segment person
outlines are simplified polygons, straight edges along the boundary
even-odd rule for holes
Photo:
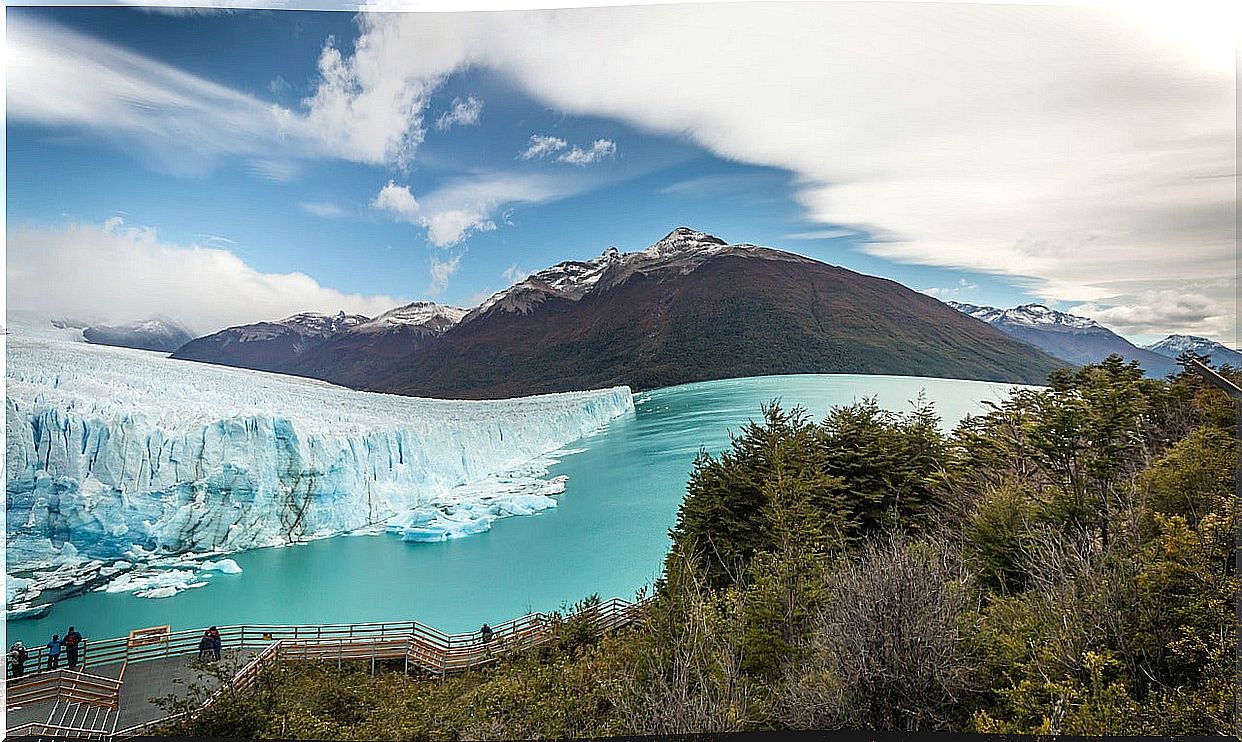
[[[15,642],[10,651],[10,658],[12,666],[12,676],[15,678],[23,676],[24,672],[24,665],[28,658],[28,652],[21,641]]]
[[[67,653],[67,661],[69,670],[75,670],[78,662],[79,647],[82,642],[82,637],[80,633],[76,631],[75,626],[70,626],[64,638],[63,643]]]
[[[220,660],[222,651],[222,639],[217,627],[212,626],[208,629],[211,639],[211,647],[213,654],[215,660]]]
[[[492,640],[494,633],[490,626],[488,624],[484,623],[481,628],[480,632],[484,643],[488,643]]]
[[[48,658],[48,670],[52,670],[57,668],[59,664],[59,656],[62,645],[60,639],[59,634],[54,634],[52,638],[46,646]]]
[[[207,659],[214,657],[214,644],[210,629],[205,630],[198,647],[200,660]]]

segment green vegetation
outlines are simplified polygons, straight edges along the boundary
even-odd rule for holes
[[[884,412],[872,400],[832,411],[822,423],[773,403],[721,455],[697,458],[661,579],[641,624],[596,638],[568,621],[561,623],[557,641],[482,670],[444,679],[310,664],[274,668],[250,695],[229,696],[195,722],[169,732],[330,739],[452,739],[573,737],[782,729],[954,730],[998,733],[1158,735],[1236,734],[1234,511],[1236,451],[1234,402],[1189,372],[1157,381],[1114,356],[1099,364],[1052,375],[1048,389],[1021,391],[943,436],[931,407],[920,400],[907,415]]]

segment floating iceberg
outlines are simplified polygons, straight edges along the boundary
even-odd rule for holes
[[[193,570],[172,569],[174,570],[128,573],[116,578],[100,589],[108,593],[125,592],[133,592],[137,597],[154,598],[169,597],[185,589],[206,586],[206,582],[200,580]]]
[[[383,525],[403,513],[433,506],[436,517],[407,527],[427,529],[425,536],[454,537],[486,529],[493,518],[539,511],[556,503],[539,488],[555,493],[564,481],[531,482],[542,456],[602,428],[609,420],[634,410],[628,387],[491,401],[432,400],[353,391],[314,380],[173,360],[155,353],[13,334],[7,336],[6,455],[8,571],[12,572],[65,563],[124,560],[139,564],[176,554],[217,554],[320,538]],[[154,597],[172,585],[151,583],[140,588]]]
[[[216,571],[227,574],[238,574],[242,572],[242,568],[232,559],[225,558],[215,561],[206,560],[201,563],[200,568],[205,571]]]

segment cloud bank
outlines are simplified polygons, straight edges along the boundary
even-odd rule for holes
[[[313,92],[292,109],[271,104],[79,34],[18,16],[8,21],[8,115],[17,120],[90,127],[175,169],[203,168],[222,155],[247,157],[264,177],[289,178],[289,158],[334,157],[392,168],[408,168],[423,140],[429,98],[448,76],[469,66],[491,69],[531,96],[563,114],[617,119],[642,132],[688,138],[721,157],[791,171],[808,222],[872,235],[862,249],[891,260],[1005,275],[1041,300],[1069,303],[1129,327],[1204,333],[1235,343],[1235,36],[1239,12],[1221,5],[1090,7],[917,3],[771,3],[674,5],[454,14],[360,13],[359,36],[348,53],[331,38],[321,49]],[[418,197],[418,220],[434,243],[449,246],[496,223],[491,215],[504,203],[531,203],[571,189],[494,174],[464,179]],[[616,152],[552,137],[530,140],[528,159],[556,157],[584,165]],[[1202,299],[1201,305],[1173,299],[1189,292]]]
[[[94,321],[131,321],[161,315],[178,321],[196,333],[205,334],[236,324],[281,318],[303,311],[346,312],[374,316],[405,302],[402,298],[348,294],[323,286],[305,273],[261,273],[227,250],[199,245],[181,246],[161,242],[153,229],[126,227],[117,219],[105,225],[73,224],[54,229],[15,227],[7,231],[7,306],[49,317],[85,318]]]
[[[1228,340],[1234,339],[1233,290],[1211,280],[1234,275],[1234,12],[1192,6],[1180,10],[923,3],[767,3],[633,7],[444,15],[364,14],[356,53],[342,64],[378,72],[354,97],[386,97],[386,109],[397,110],[401,91],[417,89],[470,64],[492,68],[538,99],[565,114],[616,118],[644,131],[689,138],[722,157],[792,171],[808,221],[867,232],[874,238],[863,249],[887,259],[1007,275],[1039,298],[1101,308],[1124,307],[1170,330],[1190,330],[1180,309],[1165,310],[1167,293],[1194,283],[1213,306],[1229,306],[1194,326]],[[521,156],[530,159],[568,152],[568,141],[537,134]],[[392,117],[386,142],[418,128],[417,118]]]

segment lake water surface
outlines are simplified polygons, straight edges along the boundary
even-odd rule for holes
[[[760,404],[779,398],[786,408],[801,404],[818,420],[832,407],[875,395],[884,408],[906,412],[923,389],[948,429],[968,414],[982,411],[981,400],[1000,401],[1012,385],[909,377],[845,375],[792,375],[701,382],[637,394],[635,413],[614,420],[605,431],[575,443],[549,474],[569,477],[558,507],[534,516],[501,519],[488,532],[452,541],[410,544],[390,535],[343,536],[290,547],[263,549],[232,555],[244,571],[240,575],[212,574],[209,586],[164,599],[138,599],[131,594],[94,592],[58,603],[45,618],[9,622],[6,646],[16,639],[37,647],[72,623],[88,638],[123,636],[132,628],[170,624],[174,630],[226,624],[348,623],[414,619],[450,632],[475,630],[483,621],[494,623],[532,611],[555,610],[593,593],[628,598],[658,576],[694,458],[701,447],[715,453],[729,446],[729,433],[761,415]]]

